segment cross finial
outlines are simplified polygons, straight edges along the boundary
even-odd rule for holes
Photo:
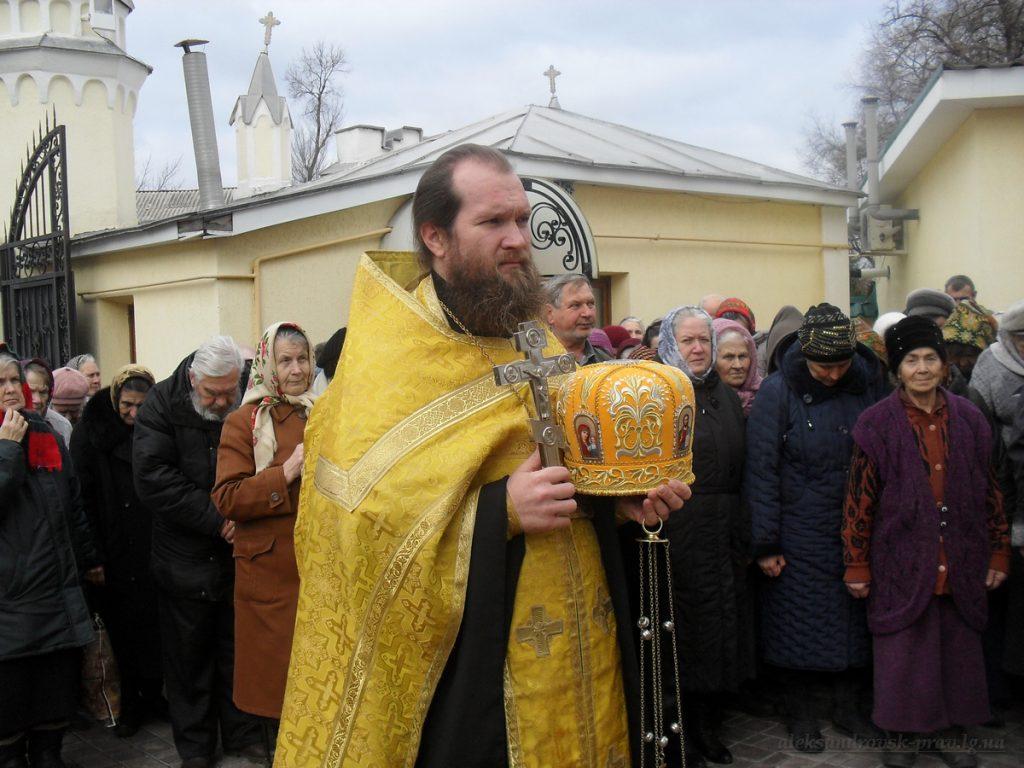
[[[552,64],[543,74],[549,79],[551,98],[549,102],[549,107],[558,109],[560,106],[556,93],[556,78],[562,74]]]
[[[264,53],[268,50],[271,40],[272,28],[281,24],[280,20],[274,17],[273,12],[269,11],[263,18],[259,19],[259,23],[265,27],[264,40]]]

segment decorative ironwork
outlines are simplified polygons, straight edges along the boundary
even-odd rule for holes
[[[581,212],[567,192],[550,182],[524,177],[523,182],[531,207],[529,224],[534,255],[541,272],[547,275],[556,272],[580,272],[592,278],[596,276],[594,247],[588,225]]]
[[[70,261],[70,235],[67,180],[67,162],[65,126],[56,124],[56,113],[47,116],[27,154],[17,186],[11,217],[0,252],[0,299],[2,303],[5,340],[23,357],[41,357],[57,367],[73,355],[75,323],[74,284]]]

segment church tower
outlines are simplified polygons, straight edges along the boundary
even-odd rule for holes
[[[134,8],[133,0],[0,0],[0,122],[4,137],[0,152],[0,219],[8,221],[22,162],[47,113],[56,112],[56,121],[66,126],[68,150],[68,187],[71,230],[73,234],[137,225],[134,171],[133,120],[141,87],[152,69],[126,53],[126,19]]]
[[[237,188],[234,199],[274,191],[292,183],[292,124],[286,99],[278,94],[268,52],[273,27],[281,23],[270,13],[259,21],[265,27],[264,46],[258,57],[247,94],[240,95],[233,109],[228,123],[235,128],[237,162]]]

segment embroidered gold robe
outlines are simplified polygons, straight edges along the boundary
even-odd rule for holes
[[[365,255],[355,278],[346,346],[335,380],[316,405],[307,428],[304,476],[294,538],[301,585],[293,645],[275,763],[278,768],[414,766],[427,709],[460,629],[480,488],[511,473],[533,449],[523,408],[508,388],[495,386],[491,364],[469,338],[449,329],[430,279],[406,292]],[[510,766],[628,766],[627,722],[615,619],[593,524],[583,518],[564,531],[526,537],[505,664],[504,697]],[[478,339],[496,364],[520,358],[507,339]]]

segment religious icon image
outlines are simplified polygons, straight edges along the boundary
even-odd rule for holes
[[[693,410],[691,406],[687,405],[681,409],[677,419],[677,430],[676,449],[678,454],[684,454],[690,450],[690,437],[692,432],[693,414]]]
[[[583,459],[600,459],[602,454],[598,429],[594,419],[587,414],[578,414],[575,420],[575,431],[580,449],[580,453]]]

